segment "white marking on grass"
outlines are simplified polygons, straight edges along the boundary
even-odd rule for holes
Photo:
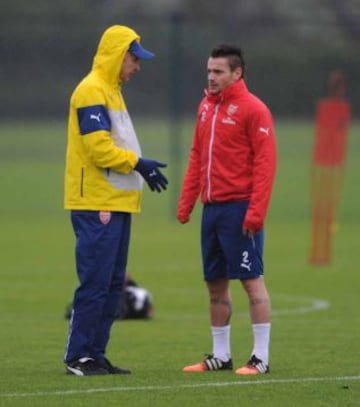
[[[301,314],[320,311],[324,310],[330,307],[330,303],[325,300],[314,298],[305,297],[297,296],[292,296],[284,294],[275,294],[271,296],[271,297],[295,303],[304,303],[310,305],[299,306],[294,308],[284,309],[275,309],[272,311],[272,315],[275,316],[288,315]]]
[[[296,296],[284,294],[271,294],[271,299],[276,300],[278,299],[282,301],[297,304],[293,308],[286,308],[282,309],[274,307],[271,312],[272,316],[277,316],[296,315],[322,311],[328,309],[331,303],[326,300],[322,299],[299,296]],[[172,321],[177,320],[197,320],[208,319],[208,316],[206,312],[201,312],[201,314],[194,315],[194,313],[188,314],[182,312],[181,314],[174,315],[174,313],[170,314],[162,313],[161,317],[163,318],[164,316]],[[234,315],[247,316],[249,311],[245,311],[243,312],[234,312]]]
[[[262,385],[281,384],[311,383],[322,382],[327,382],[356,381],[360,380],[360,375],[356,376],[328,377],[289,378],[291,379],[273,379],[253,380],[222,382],[213,382],[201,383],[152,386],[138,386],[120,387],[98,388],[85,389],[63,390],[58,390],[42,392],[16,393],[0,393],[0,398],[21,398],[36,397],[59,396],[64,396],[82,394],[117,392],[157,391],[165,390],[192,389],[210,387],[216,386],[217,387],[244,386]],[[79,381],[84,379],[75,379]]]

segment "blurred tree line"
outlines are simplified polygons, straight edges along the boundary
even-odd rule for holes
[[[0,109],[2,118],[17,118],[66,117],[70,94],[77,83],[90,69],[100,35],[107,26],[114,24],[130,25],[141,34],[143,44],[158,55],[154,60],[143,63],[141,72],[134,81],[124,87],[129,109],[136,114],[157,115],[193,115],[206,85],[206,63],[210,50],[219,42],[230,42],[243,47],[247,62],[247,82],[250,89],[270,105],[277,116],[302,117],[313,116],[316,100],[325,94],[326,80],[329,71],[340,68],[346,75],[348,86],[348,94],[355,115],[359,115],[358,102],[360,91],[359,73],[360,69],[360,0],[251,0],[230,0],[223,2],[212,0],[153,0],[149,2],[137,0],[65,0],[57,3],[44,0],[1,0],[2,8],[0,15],[0,76],[1,80]]]

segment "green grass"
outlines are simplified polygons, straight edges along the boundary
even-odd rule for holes
[[[166,122],[135,122],[145,155],[169,162],[170,188],[166,194],[152,194],[146,189],[142,215],[134,216],[129,264],[129,271],[140,284],[153,293],[156,317],[150,321],[122,321],[114,324],[108,355],[112,361],[133,368],[132,376],[80,378],[65,375],[62,359],[67,333],[67,323],[63,315],[77,283],[74,269],[73,248],[74,240],[67,212],[62,209],[63,179],[66,123],[8,123],[0,126],[0,163],[1,179],[0,224],[1,334],[0,406],[193,406],[241,405],[252,406],[355,406],[360,404],[359,295],[360,277],[358,267],[360,212],[359,174],[360,124],[352,126],[345,182],[338,217],[338,229],[333,241],[333,259],[330,267],[313,267],[308,264],[310,230],[308,186],[313,132],[312,122],[280,121],[277,125],[279,167],[267,224],[267,237],[265,251],[266,276],[274,310],[271,343],[271,375],[244,379],[227,372],[188,376],[180,371],[184,364],[195,362],[212,349],[207,313],[207,295],[202,281],[199,242],[199,206],[189,225],[176,224],[173,210],[176,199],[175,176],[186,165],[169,157],[168,135],[171,131]],[[232,327],[233,357],[236,367],[246,361],[251,350],[252,340],[246,300],[239,284],[232,284],[234,308]],[[184,128],[183,154],[188,150],[192,132],[191,123]],[[329,305],[323,309],[315,310],[319,300]]]

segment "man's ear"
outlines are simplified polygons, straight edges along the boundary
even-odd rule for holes
[[[241,67],[237,67],[234,71],[234,73],[236,77],[237,80],[241,78],[243,74],[243,69]]]

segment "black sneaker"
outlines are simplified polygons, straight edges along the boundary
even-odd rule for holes
[[[110,374],[108,370],[98,364],[94,359],[90,358],[82,358],[74,362],[70,363],[66,366],[66,370],[67,374],[71,374],[79,376],[102,375]]]
[[[105,369],[110,374],[131,374],[131,370],[127,369],[128,368],[123,368],[115,366],[112,365],[110,361],[106,358],[102,359],[104,360],[96,360],[96,364],[101,368]]]
[[[232,359],[230,359],[226,362],[219,359],[218,359],[211,354],[207,356],[205,360],[199,363],[192,365],[186,366],[182,369],[184,373],[185,372],[202,372],[218,370],[232,370],[233,366]]]

